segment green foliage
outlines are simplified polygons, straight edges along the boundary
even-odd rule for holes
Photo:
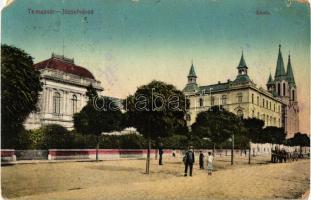
[[[310,138],[307,134],[298,132],[298,133],[295,134],[293,138],[287,139],[287,144],[291,146],[310,146]]]
[[[243,119],[243,124],[246,130],[246,138],[251,141],[255,143],[265,142],[268,139],[266,139],[264,134],[262,130],[263,130],[264,125],[264,121],[256,118],[246,118],[248,119]]]
[[[6,45],[1,45],[1,116],[1,144],[2,148],[15,148],[18,144],[18,134],[23,131],[23,123],[31,112],[35,111],[37,109],[36,105],[38,101],[39,92],[43,89],[40,80],[40,73],[34,69],[32,57],[19,48]]]
[[[99,108],[105,108],[102,110],[97,110],[92,102],[89,101],[85,107],[78,113],[74,114],[74,126],[77,131],[83,134],[93,134],[99,136],[103,132],[108,132],[120,130],[122,129],[122,114],[115,104],[111,99],[107,97],[103,97],[101,102],[97,102],[103,105],[98,105]]]
[[[234,134],[239,133],[241,125],[241,121],[236,115],[221,108],[220,109],[216,106],[211,108],[207,111],[200,112],[197,116],[195,122],[192,126],[192,130],[193,134],[201,138],[206,138],[213,143],[220,145],[227,140]]]
[[[171,149],[184,149],[189,145],[189,141],[187,136],[185,135],[177,135],[175,134],[162,140],[163,146],[164,148]]]
[[[57,148],[61,149],[65,148],[69,146],[71,141],[71,137],[70,137],[69,133],[66,128],[65,128],[60,125],[54,124],[50,124],[52,125],[47,125],[43,127],[42,127],[44,135],[44,139],[43,137],[41,148],[44,149],[52,149]]]
[[[186,126],[186,122],[184,118],[186,110],[185,109],[185,97],[183,93],[175,88],[175,86],[158,81],[153,81],[147,85],[144,85],[138,88],[134,95],[127,96],[124,107],[127,109],[127,116],[130,123],[133,126],[143,135],[147,138],[150,138],[155,140],[159,138],[163,138],[171,135]],[[179,109],[172,109],[177,108]]]
[[[270,126],[265,128],[264,128],[262,132],[263,132],[264,137],[263,137],[261,142],[264,143],[282,144],[284,144],[286,136],[286,135],[283,128],[273,127],[275,126]]]

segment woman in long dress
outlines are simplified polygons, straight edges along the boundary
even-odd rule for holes
[[[212,175],[213,166],[213,162],[214,158],[212,154],[210,153],[212,152],[208,152],[208,153],[207,165],[208,175]]]

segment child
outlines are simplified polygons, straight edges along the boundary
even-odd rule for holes
[[[212,175],[213,165],[213,159],[214,159],[211,153],[212,152],[208,152],[208,160],[207,158],[208,166],[207,167],[208,171],[208,175]]]
[[[199,157],[199,161],[200,169],[204,169],[204,155],[202,151],[200,151]]]

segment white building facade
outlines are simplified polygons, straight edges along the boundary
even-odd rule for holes
[[[87,98],[85,94],[88,86],[91,84],[100,93],[103,89],[100,82],[95,79],[91,72],[86,69],[75,64],[73,59],[69,59],[58,55],[52,54],[51,58],[47,59],[34,65],[41,73],[41,80],[43,84],[43,89],[39,96],[38,107],[38,111],[30,115],[24,124],[26,129],[32,129],[39,128],[43,125],[50,124],[59,124],[69,129],[73,129],[73,114],[80,111],[87,103]]]
[[[235,114],[244,118],[252,118],[254,117],[263,120],[266,126],[270,126],[283,127],[288,137],[293,137],[294,133],[299,132],[299,110],[297,96],[297,89],[294,78],[290,57],[288,61],[287,72],[285,72],[281,50],[279,46],[279,52],[274,80],[272,78],[271,73],[267,83],[267,90],[257,86],[248,76],[248,68],[244,59],[243,52],[241,57],[240,62],[237,68],[238,74],[233,81],[229,80],[223,83],[219,82],[215,84],[204,86],[199,86],[196,82],[197,77],[192,63],[188,77],[188,82],[183,91],[189,102],[189,107],[187,110],[187,120],[189,126],[195,122],[197,114],[203,111],[207,111],[212,106],[220,105],[225,109]]]

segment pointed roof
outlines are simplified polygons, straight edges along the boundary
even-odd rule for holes
[[[275,74],[275,80],[282,80],[286,79],[286,73],[285,71],[283,59],[281,51],[281,45],[279,45],[279,51],[277,60],[277,64]]]
[[[267,84],[273,84],[273,79],[272,78],[271,71],[269,77]]]
[[[197,77],[195,71],[193,63],[192,63],[189,73],[188,77],[195,77],[196,78]]]
[[[246,68],[244,67],[248,68],[247,67],[246,63],[244,59],[243,50],[242,53],[241,58],[239,64],[237,68]]]
[[[295,86],[295,81],[292,68],[291,63],[290,54],[288,57],[287,73],[287,79],[290,86]]]

